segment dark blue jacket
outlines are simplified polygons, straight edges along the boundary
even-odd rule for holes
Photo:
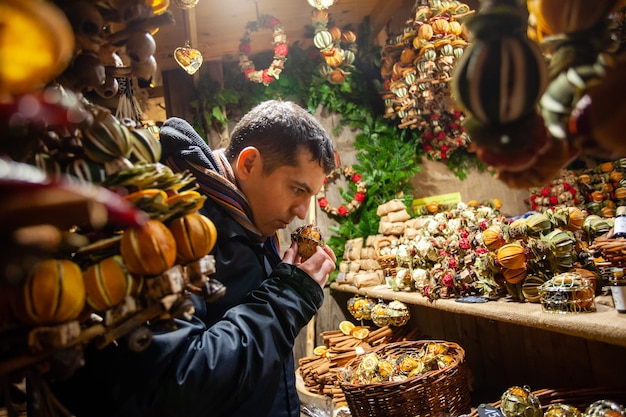
[[[293,265],[282,263],[277,255],[266,253],[263,247],[248,238],[243,228],[209,199],[203,212],[214,221],[218,231],[218,241],[212,253],[216,260],[216,272],[212,277],[222,282],[227,288],[225,296],[210,304],[194,296],[195,314],[191,321],[177,320],[178,329],[154,334],[153,341],[147,349],[140,353],[130,352],[122,343],[99,351],[88,349],[85,355],[86,365],[78,370],[70,381],[55,384],[55,390],[63,403],[78,416],[171,417],[247,416],[296,417],[300,415],[298,396],[295,387],[293,347],[296,336],[316,313],[323,301],[323,291],[311,277]],[[264,258],[268,260],[274,271],[267,277]]]

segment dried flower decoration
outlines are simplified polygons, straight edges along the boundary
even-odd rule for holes
[[[367,189],[361,175],[354,170],[352,166],[348,166],[343,168],[339,167],[335,169],[325,178],[323,187],[317,196],[319,207],[327,213],[334,216],[345,217],[357,210],[365,199],[367,195]],[[330,184],[340,177],[342,174],[347,180],[355,185],[356,191],[350,202],[346,204],[335,207],[331,205],[326,197],[326,190],[329,184]]]
[[[246,31],[240,41],[239,50],[239,67],[247,79],[253,82],[262,83],[267,86],[275,80],[279,79],[279,76],[283,69],[285,61],[287,60],[288,50],[286,35],[280,21],[275,17],[268,15],[260,15],[257,21],[248,22],[246,26]],[[274,49],[274,56],[272,62],[267,69],[260,70],[256,70],[254,62],[249,57],[251,50],[250,32],[255,32],[264,28],[268,28],[272,29],[272,33]]]

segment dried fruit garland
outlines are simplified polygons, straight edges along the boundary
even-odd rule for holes
[[[399,128],[404,129],[408,128],[417,130],[420,144],[428,158],[435,160],[447,160],[454,151],[468,147],[470,139],[462,125],[465,116],[452,105],[451,92],[449,86],[456,63],[463,55],[469,44],[464,22],[465,18],[474,13],[467,4],[459,2],[443,2],[436,0],[429,0],[426,5],[419,6],[414,18],[409,20],[401,33],[390,37],[381,52],[381,77],[383,81],[383,90],[381,94],[385,104],[385,119],[400,119]]]
[[[532,211],[545,212],[558,206],[578,206],[580,202],[578,198],[579,194],[578,179],[576,175],[573,171],[566,170],[562,170],[550,183],[542,187],[529,187],[529,198],[530,208]]]
[[[262,83],[267,86],[275,80],[279,79],[280,74],[284,68],[284,64],[287,59],[288,49],[286,35],[280,21],[275,17],[268,15],[260,15],[257,21],[251,21],[247,23],[244,35],[240,41],[239,50],[239,67],[247,79],[253,82]],[[268,28],[272,29],[272,33],[274,49],[274,55],[273,60],[268,68],[261,70],[256,70],[254,62],[249,57],[251,50],[250,32],[255,32],[263,28]]]
[[[324,185],[318,195],[318,204],[320,208],[328,214],[341,217],[345,217],[357,210],[361,205],[367,195],[367,189],[361,175],[354,170],[352,166],[348,166],[344,168],[337,168],[330,173],[324,180]],[[326,189],[330,183],[334,182],[341,174],[349,181],[356,185],[356,191],[352,199],[348,204],[337,207],[332,206],[326,197]]]
[[[327,26],[329,18],[327,10],[318,9],[313,11],[312,16],[312,22],[314,29],[314,45],[320,50],[320,54],[324,60],[319,69],[320,75],[327,80],[333,83],[342,83],[350,74],[350,69],[354,67],[354,63],[358,49],[356,43],[356,34],[349,30],[341,31],[340,27],[334,26],[329,29]]]

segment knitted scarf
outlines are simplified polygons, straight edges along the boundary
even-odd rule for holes
[[[257,227],[253,223],[250,205],[244,194],[238,189],[233,171],[222,150],[213,151],[186,120],[173,117],[165,121],[160,130],[160,140],[162,148],[162,155],[161,162],[168,166],[175,172],[189,172],[195,177],[200,191],[220,205],[234,219],[247,230],[248,234],[253,241],[261,243],[264,239]],[[270,246],[271,250],[278,255],[279,251],[278,237],[276,233],[272,238],[268,239],[265,246]]]

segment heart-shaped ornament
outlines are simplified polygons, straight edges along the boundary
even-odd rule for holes
[[[202,64],[203,60],[202,54],[197,50],[186,46],[176,48],[174,52],[174,57],[176,61],[188,74],[192,75],[198,71]]]

